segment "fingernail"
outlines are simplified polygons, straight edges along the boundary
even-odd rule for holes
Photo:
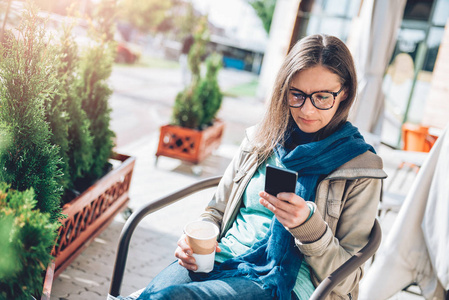
[[[186,254],[190,256],[192,255],[192,252],[189,250],[188,251],[187,249]]]

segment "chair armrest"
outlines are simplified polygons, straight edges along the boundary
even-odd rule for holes
[[[309,300],[321,300],[326,298],[337,285],[375,254],[380,244],[382,236],[380,224],[376,218],[373,227],[371,231],[368,243],[358,252],[355,254],[320,283],[317,287]]]
[[[212,187],[217,186],[222,176],[217,176],[202,180],[156,200],[142,207],[133,213],[126,222],[121,232],[116,257],[109,294],[115,297],[119,295],[123,278],[128,253],[129,245],[132,235],[139,222],[148,215],[164,207],[174,203],[196,192]]]

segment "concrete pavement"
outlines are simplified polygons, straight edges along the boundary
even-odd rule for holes
[[[168,123],[175,95],[182,88],[179,70],[162,70],[131,67],[117,67],[110,80],[115,91],[111,100],[112,112],[112,127],[117,135],[117,151],[137,157],[130,193],[130,207],[134,209],[155,199],[203,178],[223,173],[243,136],[245,128],[256,123],[263,114],[264,106],[262,101],[251,98],[225,98],[219,115],[226,123],[224,139],[220,148],[200,165],[202,172],[199,176],[192,173],[192,165],[161,156],[156,167],[155,156],[159,134],[158,130],[159,126]],[[157,212],[146,218],[136,230],[132,238],[121,294],[127,295],[145,286],[157,273],[174,260],[173,253],[184,224],[196,218],[209,200],[212,191],[206,191]],[[76,299],[102,300],[106,299],[112,274],[118,238],[124,221],[120,214],[111,224],[53,283],[51,300]],[[231,70],[223,70],[219,78],[222,89],[255,79],[253,74]],[[384,157],[387,174],[391,172],[397,164],[387,148],[379,152]],[[391,299],[422,299],[422,298],[403,293]],[[384,233],[388,233],[388,226],[392,220],[385,224]]]

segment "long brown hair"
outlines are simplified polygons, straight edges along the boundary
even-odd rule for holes
[[[270,100],[266,111],[262,120],[258,125],[254,143],[263,161],[268,158],[277,144],[283,144],[286,134],[294,123],[294,121],[290,113],[287,97],[292,79],[298,72],[320,65],[339,76],[340,80],[345,92],[344,101],[341,101],[337,111],[331,121],[322,129],[316,134],[316,139],[322,139],[330,135],[336,131],[340,125],[344,124],[348,117],[349,111],[355,99],[357,88],[357,81],[355,67],[350,51],[342,41],[335,37],[322,34],[318,34],[305,37],[297,42],[286,57],[277,75]]]

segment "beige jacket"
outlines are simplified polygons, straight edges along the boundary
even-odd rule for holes
[[[382,161],[378,156],[370,152],[366,152],[343,165],[321,181],[317,189],[315,203],[317,208],[311,218],[300,226],[289,230],[295,238],[298,247],[304,255],[307,262],[311,268],[312,280],[315,286],[346,261],[366,244],[376,216],[377,208],[381,193],[382,180],[386,175],[382,168]],[[238,153],[227,168],[214,196],[201,218],[215,222],[221,230],[221,237],[229,229],[235,219],[241,204],[242,195],[247,185],[258,167],[262,162],[258,160],[258,156],[250,142],[253,129],[249,129]],[[349,276],[331,293],[330,299],[357,299],[358,293],[358,284],[363,274],[363,266]]]

